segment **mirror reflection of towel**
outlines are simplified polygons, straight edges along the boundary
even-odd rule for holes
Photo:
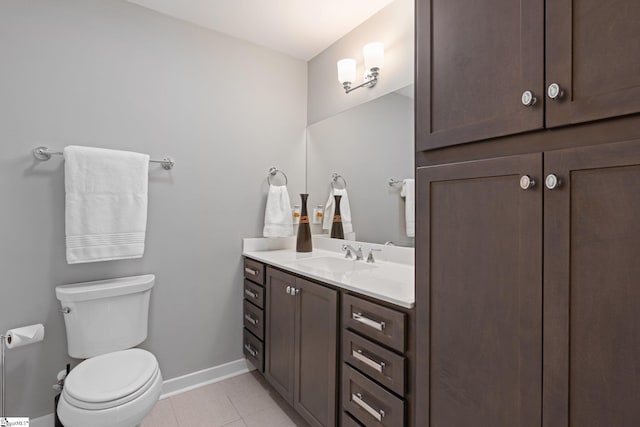
[[[353,228],[351,220],[351,213],[348,195],[346,189],[332,188],[330,192],[329,197],[325,206],[324,212],[323,229],[326,230],[331,230],[335,208],[335,202],[334,195],[342,196],[340,203],[340,210],[344,234],[353,232]]]
[[[280,186],[270,185],[269,188],[265,212],[265,222],[263,232],[263,237],[288,237],[294,235],[291,206],[289,195],[286,186]]]
[[[404,179],[401,192],[401,196],[405,198],[405,213],[406,233],[408,237],[415,237],[415,179]]]

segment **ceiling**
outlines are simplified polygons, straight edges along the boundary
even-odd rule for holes
[[[309,60],[394,0],[127,0],[153,10],[278,51],[303,60]]]

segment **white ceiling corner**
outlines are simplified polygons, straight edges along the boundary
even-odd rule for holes
[[[173,17],[192,23],[272,49],[303,60],[309,60],[315,56],[394,0],[234,0],[230,1],[214,0],[128,0],[128,1]]]

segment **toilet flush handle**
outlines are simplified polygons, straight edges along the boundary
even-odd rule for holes
[[[69,314],[71,311],[72,310],[68,307],[63,307],[59,309],[58,310],[58,311],[64,314]]]

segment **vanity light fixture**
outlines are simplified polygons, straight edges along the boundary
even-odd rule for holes
[[[378,80],[378,75],[384,64],[384,44],[379,42],[374,42],[365,45],[363,49],[365,69],[366,70],[365,81],[357,86],[351,86],[356,77],[356,60],[352,58],[341,59],[337,62],[338,74],[338,79],[345,89],[345,94],[361,87],[367,87],[371,88],[375,86]]]

